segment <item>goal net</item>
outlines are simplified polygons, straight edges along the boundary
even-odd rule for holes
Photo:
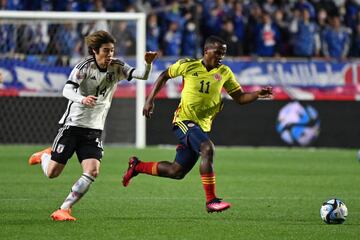
[[[115,47],[115,55],[131,65],[140,68],[144,67],[146,17],[144,13],[56,12],[7,11],[0,11],[0,72],[4,80],[0,85],[0,143],[4,144],[11,143],[51,143],[56,133],[57,123],[66,108],[67,100],[62,97],[62,89],[72,68],[79,60],[87,55],[87,47],[84,42],[84,36],[98,30],[105,30],[111,33],[117,40]],[[145,99],[145,81],[132,81],[128,83],[120,83],[110,110],[104,132],[105,142],[112,143],[134,144],[138,147],[146,147],[146,136],[145,120],[142,116],[142,109]]]

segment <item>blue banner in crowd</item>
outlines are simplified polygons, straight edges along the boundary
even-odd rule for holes
[[[347,93],[346,99],[355,100],[359,90],[359,64],[354,62],[330,62],[318,60],[314,61],[300,60],[268,61],[236,60],[227,60],[223,62],[232,69],[241,85],[249,88],[269,85],[277,88],[283,94],[280,96],[291,96],[288,98],[297,98],[301,100],[303,96],[313,95],[309,99],[322,99],[315,96],[320,89],[322,93],[329,90],[331,96],[335,90],[338,94]],[[42,95],[45,93],[60,93],[73,67],[65,67],[49,66],[42,64],[34,64],[33,62],[5,59],[7,60],[0,60],[0,70],[4,77],[4,83],[0,84],[0,92],[11,90],[19,94],[29,92],[33,95]],[[154,64],[153,70],[147,82],[149,88],[153,84],[159,74],[166,69],[169,65],[178,59],[157,59]],[[175,87],[183,84],[180,77],[166,87],[166,91],[163,97],[178,97],[181,87]],[[132,86],[136,81],[125,82],[119,84],[119,88]],[[135,66],[135,60],[125,60],[129,65]]]
[[[7,59],[5,60],[0,60],[0,71],[2,72],[4,79],[2,89],[15,89],[21,91],[55,92],[61,91],[72,69],[69,67],[63,67],[51,66],[39,64],[35,64],[31,62],[16,60],[11,60]]]

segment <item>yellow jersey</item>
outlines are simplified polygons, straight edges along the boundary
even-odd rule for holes
[[[223,105],[221,94],[223,86],[228,94],[230,94],[242,88],[238,82],[237,82],[233,72],[228,66],[222,64],[208,72],[201,59],[180,59],[168,68],[168,73],[171,78],[179,76],[183,76],[183,88],[181,94],[181,100],[177,109],[174,114],[173,123],[188,120],[192,121],[198,124],[205,132],[209,132],[211,129],[212,122],[217,113],[222,109]]]

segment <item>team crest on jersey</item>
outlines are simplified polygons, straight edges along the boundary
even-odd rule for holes
[[[81,78],[81,73],[79,72],[76,73],[76,78],[79,79]]]
[[[57,154],[58,153],[62,153],[65,147],[66,146],[62,144],[58,144],[57,148],[56,149]]]
[[[76,73],[76,79],[81,80],[79,79],[84,79],[86,77],[86,73],[81,73],[83,72],[79,71]]]
[[[221,74],[217,73],[214,75],[214,79],[218,81],[221,81],[222,79],[222,78]]]
[[[106,75],[106,81],[111,82],[115,81],[115,76],[114,72],[107,72]]]

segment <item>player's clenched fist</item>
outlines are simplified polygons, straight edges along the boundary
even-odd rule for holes
[[[86,97],[82,100],[82,104],[87,106],[90,107],[94,107],[96,103],[97,97],[93,96],[94,95],[90,95]]]
[[[261,98],[268,98],[268,99],[272,98],[273,94],[272,87],[268,86],[267,87],[263,87],[259,92],[258,97]]]
[[[157,56],[159,54],[156,52],[148,51],[150,52],[146,52],[145,55],[145,60],[147,64],[151,64]]]

